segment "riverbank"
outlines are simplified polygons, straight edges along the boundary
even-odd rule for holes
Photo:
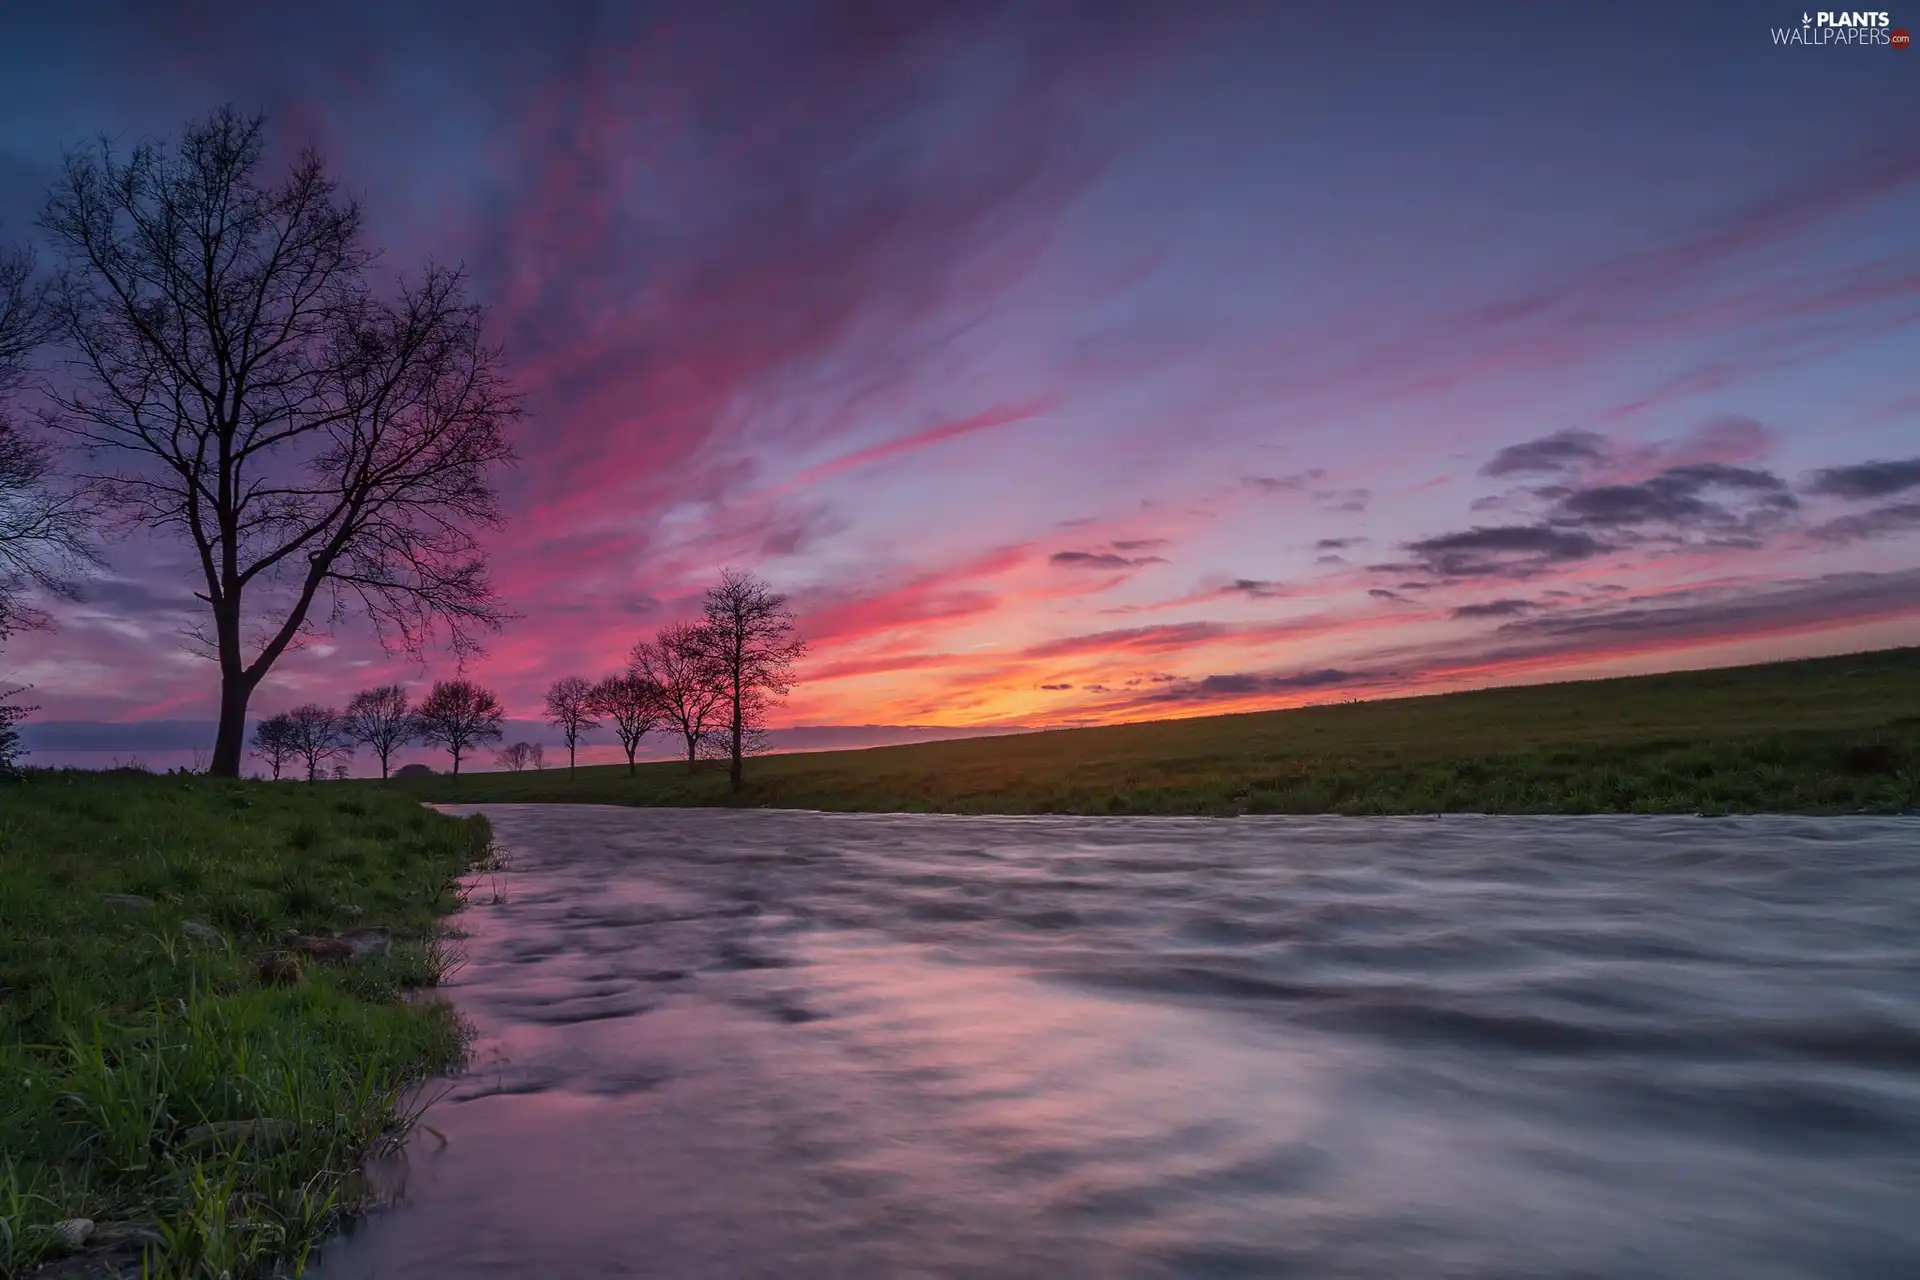
[[[1920,809],[1920,649],[1910,649],[1697,672],[1485,690],[1466,693],[849,751],[773,756],[749,762],[747,791],[736,798],[717,767],[689,777],[684,763],[646,763],[630,778],[624,766],[490,773],[411,780],[398,784],[421,799],[474,802],[578,802],[673,806],[735,804],[845,811],[996,813],[1711,813],[1896,813]]]
[[[409,1086],[460,1058],[462,1029],[439,1002],[404,1003],[404,990],[434,984],[449,962],[434,925],[458,904],[457,876],[488,854],[486,820],[443,818],[399,794],[350,794],[338,788],[216,782],[202,777],[42,772],[0,789],[0,1080],[0,1275],[31,1275],[43,1263],[78,1255],[167,1275],[263,1275],[298,1259],[366,1201],[356,1179],[365,1155],[405,1131],[398,1107]]]

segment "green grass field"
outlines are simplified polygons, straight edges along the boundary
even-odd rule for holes
[[[43,1261],[74,1252],[55,1224],[82,1217],[96,1224],[79,1251],[141,1262],[156,1276],[249,1276],[296,1268],[312,1243],[364,1203],[357,1175],[366,1154],[403,1131],[408,1087],[461,1056],[461,1030],[443,1004],[402,1002],[402,990],[435,982],[447,961],[434,921],[457,903],[456,877],[489,852],[485,820],[456,821],[419,808],[410,797],[295,784],[220,783],[200,777],[40,772],[0,789],[0,1276],[27,1275]],[[297,977],[280,962],[264,979],[258,957],[284,952],[295,935],[390,929],[389,951],[348,967],[306,961]]]
[[[647,805],[743,804],[824,809],[993,813],[1273,813],[1896,812],[1920,809],[1920,648],[1699,672],[1487,690],[1439,696],[851,751],[772,756],[749,762],[747,792],[731,797],[718,767],[690,777],[683,763],[646,764],[630,779],[624,766],[582,768],[572,781],[564,769],[421,779],[400,784],[421,798],[473,801],[569,801]]]

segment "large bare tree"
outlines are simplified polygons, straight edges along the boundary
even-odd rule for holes
[[[640,641],[632,649],[628,670],[656,690],[660,718],[683,737],[689,774],[697,768],[699,747],[713,724],[723,693],[705,636],[700,625],[685,622],[665,626],[652,641]]]
[[[89,534],[93,516],[84,488],[59,485],[51,451],[7,412],[8,403],[27,379],[29,356],[54,331],[44,285],[36,282],[32,257],[24,251],[0,251],[0,641],[15,631],[45,625],[47,615],[27,603],[24,593],[33,589],[71,599],[76,593],[69,573],[94,557]]]
[[[743,759],[764,747],[765,713],[773,700],[789,692],[793,666],[806,652],[806,642],[799,636],[787,598],[750,573],[725,568],[720,582],[706,593],[700,637],[708,655],[711,677],[720,692],[721,732],[728,756],[730,788],[737,793],[744,787]]]
[[[263,118],[223,109],[188,127],[176,146],[146,143],[122,155],[107,143],[70,155],[40,221],[66,259],[53,293],[53,311],[76,361],[72,389],[57,396],[63,422],[88,445],[121,456],[128,464],[100,480],[136,522],[183,537],[195,557],[208,619],[199,640],[219,665],[222,703],[211,773],[237,775],[248,700],[273,664],[304,637],[359,611],[383,644],[416,651],[443,634],[464,655],[500,618],[476,532],[499,520],[490,471],[512,457],[505,430],[517,409],[460,272],[432,265],[376,294],[361,213],[308,150],[278,176],[265,170]]]

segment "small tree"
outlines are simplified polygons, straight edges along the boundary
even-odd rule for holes
[[[287,712],[288,735],[293,754],[305,761],[308,782],[312,783],[325,773],[328,762],[337,756],[352,753],[352,747],[342,731],[342,718],[336,709],[315,704],[304,704]]]
[[[546,695],[545,705],[548,722],[561,730],[569,755],[569,777],[574,777],[576,745],[581,735],[599,727],[598,711],[594,701],[594,685],[580,676],[566,676],[555,681]]]
[[[636,643],[630,657],[630,672],[647,682],[654,689],[660,720],[671,727],[684,739],[688,772],[694,772],[702,739],[707,735],[724,692],[702,628],[692,623],[677,623],[662,629],[653,641]]]
[[[513,772],[519,772],[532,765],[536,765],[540,755],[539,748],[524,741],[514,743],[493,753],[496,762],[504,768]]]
[[[273,780],[280,781],[285,764],[295,755],[290,718],[286,713],[281,713],[256,723],[253,737],[253,746],[256,753],[264,759],[269,766]]]
[[[391,754],[400,747],[417,740],[418,730],[403,686],[387,685],[360,691],[351,700],[342,719],[343,731],[349,740],[372,749],[379,759],[381,779],[388,779]]]
[[[738,793],[744,786],[743,757],[762,749],[765,713],[771,701],[788,693],[793,665],[807,652],[785,597],[749,573],[727,569],[705,598],[702,635],[715,685],[719,689],[731,789]]]
[[[533,743],[530,747],[530,759],[533,767],[537,770],[544,770],[545,764],[543,744]]]
[[[650,679],[635,670],[606,677],[592,687],[592,699],[596,712],[612,720],[628,761],[630,778],[636,774],[635,757],[642,738],[661,723],[662,715],[660,691]]]
[[[477,746],[502,739],[503,708],[494,692],[465,679],[437,682],[415,713],[419,739],[449,750],[453,763],[452,773],[457,778],[462,757]]]
[[[332,768],[332,776],[335,781],[347,781],[351,775],[350,766],[344,762],[336,762]]]

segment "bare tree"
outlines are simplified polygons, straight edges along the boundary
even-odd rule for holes
[[[662,722],[663,714],[659,688],[646,676],[632,670],[604,678],[592,687],[594,709],[611,720],[627,757],[630,777],[636,774],[635,758],[642,738]]]
[[[501,620],[474,531],[499,522],[489,471],[512,457],[504,429],[517,410],[459,272],[430,265],[384,300],[373,293],[361,213],[308,150],[278,180],[262,171],[264,118],[223,109],[187,127],[177,147],[146,143],[121,156],[108,143],[71,155],[40,220],[67,260],[54,288],[54,314],[76,357],[71,388],[55,396],[65,426],[87,445],[127,456],[127,468],[99,479],[136,522],[180,534],[196,554],[209,625],[198,640],[220,666],[221,700],[212,774],[237,776],[247,700],[287,649],[358,608],[383,644],[416,652],[442,633],[463,654]]]
[[[457,778],[462,757],[477,746],[501,740],[504,710],[494,692],[465,679],[437,682],[415,713],[418,737],[449,751],[453,761],[453,775]]]
[[[538,770],[544,770],[545,762],[543,744],[533,743],[529,745],[529,759],[532,767]]]
[[[23,595],[33,589],[65,598],[76,598],[71,572],[95,560],[90,531],[95,514],[86,487],[57,485],[51,450],[6,413],[6,404],[26,379],[30,354],[52,333],[51,313],[45,305],[45,287],[35,283],[32,256],[24,251],[0,251],[0,641],[19,630],[46,626],[47,615],[26,603]]]
[[[331,775],[334,781],[344,781],[349,779],[351,775],[351,768],[346,762],[337,762],[332,766]]]
[[[382,780],[389,778],[390,757],[395,750],[416,740],[418,736],[418,727],[412,715],[406,691],[401,685],[386,685],[359,691],[350,701],[342,718],[342,729],[348,740],[371,748],[378,756]]]
[[[743,758],[763,748],[765,712],[772,700],[788,693],[793,665],[807,652],[785,597],[748,572],[724,569],[720,583],[706,593],[701,634],[720,695],[721,726],[716,727],[725,740],[731,789],[737,793],[744,787]]]
[[[536,766],[541,753],[535,745],[523,741],[514,743],[504,748],[493,752],[496,763],[513,772],[520,772],[530,766]]]
[[[293,755],[305,761],[308,782],[312,783],[324,774],[329,761],[342,754],[351,755],[353,749],[343,733],[341,716],[336,709],[311,703],[299,706],[286,713],[288,739]]]
[[[637,643],[630,656],[630,672],[653,686],[661,721],[670,726],[683,738],[689,773],[696,769],[700,744],[710,730],[724,691],[716,678],[716,672],[702,628],[693,623],[677,623],[661,629],[654,641]]]
[[[254,751],[265,760],[270,767],[272,779],[279,782],[285,765],[295,755],[289,717],[286,713],[281,713],[256,723],[253,737]]]
[[[582,735],[599,727],[598,708],[594,700],[595,686],[580,676],[566,676],[555,681],[546,695],[545,706],[548,723],[560,729],[569,753],[569,777],[574,777],[576,744]]]

